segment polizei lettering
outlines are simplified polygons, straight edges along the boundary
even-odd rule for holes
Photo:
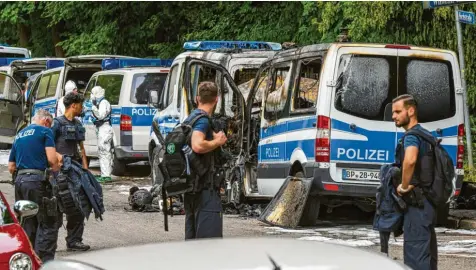
[[[158,109],[152,108],[132,108],[132,115],[145,116],[152,116],[156,114],[157,110]]]
[[[388,161],[389,159],[389,151],[384,150],[372,149],[357,149],[347,148],[349,149],[342,148],[338,148],[337,151],[337,157],[338,159],[344,157],[348,159],[349,160],[356,160],[379,161]]]

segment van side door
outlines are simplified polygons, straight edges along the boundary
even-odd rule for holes
[[[15,99],[11,99],[7,96],[3,96],[3,93],[0,93],[0,143],[12,144],[16,135],[18,127],[23,123],[24,116],[23,113],[23,98],[20,87],[16,82],[12,76],[0,72],[0,82],[4,82],[9,81],[11,90],[16,89],[15,95],[9,95],[17,97]],[[4,90],[1,87],[0,90]]]

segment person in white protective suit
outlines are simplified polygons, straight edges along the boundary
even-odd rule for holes
[[[77,93],[78,91],[78,89],[75,83],[71,80],[70,80],[66,82],[64,90],[65,90],[64,96],[60,98],[60,99],[58,102],[56,117],[60,117],[60,116],[64,115],[65,110],[65,106],[63,102],[64,98],[68,93],[72,92]]]
[[[111,118],[111,105],[105,98],[105,90],[99,86],[95,86],[91,91],[91,97],[93,121],[96,127],[96,132],[98,140],[98,156],[100,164],[101,176],[98,180],[100,182],[106,182],[111,180],[112,164],[112,147],[113,131],[110,120]]]

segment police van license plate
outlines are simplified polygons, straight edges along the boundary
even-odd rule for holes
[[[353,170],[343,169],[342,172],[342,178],[345,180],[355,180],[374,181],[379,181],[379,171],[373,171]]]

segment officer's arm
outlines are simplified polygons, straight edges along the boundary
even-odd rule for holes
[[[48,162],[53,171],[56,172],[60,170],[59,163],[57,153],[55,147],[45,147],[45,150],[47,157]]]
[[[13,175],[13,174],[16,169],[16,162],[15,158],[16,150],[16,145],[14,144],[10,152],[8,166],[9,173]]]
[[[191,141],[192,150],[196,153],[201,154],[207,153],[212,151],[216,149],[220,145],[215,141],[217,140],[207,141],[206,138],[205,134],[201,131],[194,130],[192,134]]]
[[[80,149],[82,157],[82,164],[84,169],[88,169],[88,164],[85,150],[83,142],[80,142],[79,145],[80,145]]]
[[[12,176],[15,171],[16,169],[16,164],[15,162],[11,162],[11,160],[8,164],[8,169],[11,175],[12,173]]]
[[[418,156],[419,150],[417,146],[408,146],[405,150],[402,173],[402,187],[403,189],[407,189],[409,187],[414,171]]]

